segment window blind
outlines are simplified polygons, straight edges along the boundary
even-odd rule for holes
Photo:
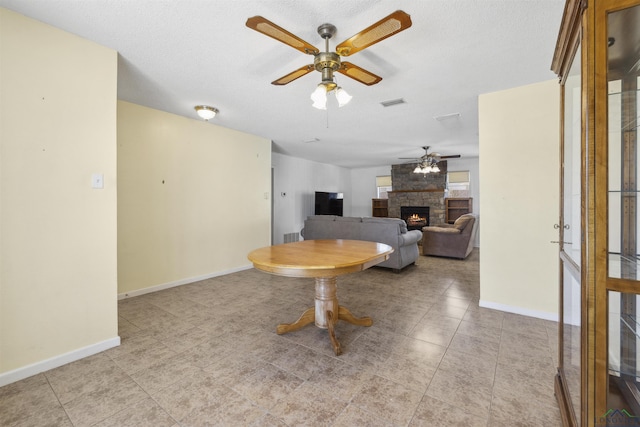
[[[376,186],[379,187],[391,187],[392,185],[391,176],[389,175],[387,176],[377,176],[376,179]]]
[[[449,183],[469,183],[469,171],[455,171],[451,172],[448,172],[448,177]]]

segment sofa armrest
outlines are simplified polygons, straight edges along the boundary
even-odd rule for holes
[[[451,227],[445,228],[446,227],[434,226],[428,226],[422,228],[423,233],[433,233],[446,234],[451,235],[460,234],[461,232],[459,229]]]
[[[399,235],[399,242],[400,246],[405,246],[419,242],[422,238],[422,232],[419,230],[411,230],[407,232]]]

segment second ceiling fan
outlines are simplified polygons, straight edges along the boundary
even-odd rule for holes
[[[252,17],[247,20],[246,26],[288,45],[301,52],[315,57],[313,63],[306,65],[272,82],[275,85],[285,85],[315,70],[322,73],[322,81],[316,91],[323,91],[326,100],[326,93],[338,88],[334,80],[334,72],[338,72],[366,85],[374,85],[381,81],[381,77],[349,62],[342,62],[341,57],[349,56],[367,48],[372,45],[400,32],[410,27],[412,23],[409,15],[403,11],[398,10],[349,38],[336,46],[336,52],[329,52],[329,39],[336,33],[336,26],[327,23],[320,25],[317,30],[319,35],[325,40],[325,51],[321,52],[314,46],[261,16]],[[340,93],[336,93],[340,103]],[[318,108],[324,107],[315,105],[315,99],[313,104]]]
[[[412,160],[417,163],[416,167],[413,172],[416,173],[423,173],[423,174],[435,172],[440,172],[438,164],[442,159],[458,158],[462,157],[459,154],[455,155],[446,155],[444,156],[438,153],[429,153],[430,146],[423,146],[422,148],[425,152],[425,154],[417,158],[413,157],[401,157],[398,159]]]

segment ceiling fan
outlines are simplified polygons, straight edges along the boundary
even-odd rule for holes
[[[325,51],[321,52],[312,45],[261,16],[250,17],[246,23],[247,27],[271,37],[304,53],[314,57],[313,64],[306,65],[272,82],[273,85],[285,85],[315,70],[322,73],[322,81],[312,96],[315,107],[322,109],[326,108],[326,93],[335,89],[340,106],[349,101],[351,97],[341,90],[334,81],[334,72],[338,72],[366,85],[373,85],[378,83],[383,79],[373,73],[351,63],[342,61],[341,57],[349,56],[402,31],[410,27],[412,23],[409,15],[399,9],[336,46],[336,52],[329,52],[329,39],[336,33],[336,27],[328,23],[323,24],[318,27],[317,32],[325,41]],[[346,95],[343,99],[341,103],[341,94]],[[324,105],[322,105],[322,96],[324,96]],[[321,99],[314,99],[314,95]]]
[[[425,154],[418,158],[410,158],[402,157],[398,159],[403,159],[412,160],[418,163],[413,172],[426,174],[427,173],[439,172],[440,170],[437,165],[440,161],[444,159],[455,158],[460,158],[460,155],[451,155],[443,156],[438,153],[429,153],[430,146],[425,146],[421,147],[425,150]]]

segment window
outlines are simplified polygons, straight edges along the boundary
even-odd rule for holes
[[[454,198],[458,197],[462,198],[471,197],[470,192],[470,176],[469,171],[451,171],[447,173],[447,183],[448,197]]]
[[[388,192],[392,190],[391,175],[385,176],[377,176],[376,179],[377,194],[377,198],[384,199],[388,198]]]

